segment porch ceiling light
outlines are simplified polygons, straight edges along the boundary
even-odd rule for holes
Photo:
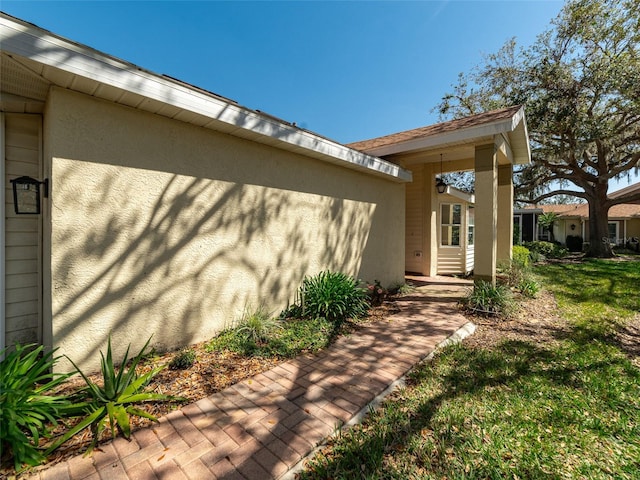
[[[439,194],[442,194],[446,192],[447,186],[442,177],[443,177],[443,166],[442,164],[443,160],[442,156],[444,155],[440,154],[440,167],[441,172],[439,177],[436,182],[436,188]]]
[[[35,179],[27,176],[23,176],[10,180],[13,191],[14,208],[16,214],[41,214],[40,186],[43,185],[44,198],[48,197],[48,179],[41,181]]]

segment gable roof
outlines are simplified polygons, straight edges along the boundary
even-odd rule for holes
[[[624,195],[635,193],[640,193],[640,182],[633,184],[626,187],[615,192],[609,194],[609,197],[614,199],[620,197]],[[640,204],[640,199],[632,203]]]
[[[159,75],[81,44],[69,40],[29,23],[0,12],[0,42],[3,96],[0,101],[4,110],[9,104],[12,110],[22,109],[29,112],[42,111],[50,85],[55,85],[120,104],[297,153],[400,183],[411,181],[411,172],[371,154],[364,153],[262,112],[241,106],[235,101],[164,75]]]
[[[582,204],[541,205],[535,206],[529,206],[517,211],[532,211],[535,213],[547,213],[554,212],[561,218],[575,218],[588,219],[589,215],[588,204]],[[609,219],[623,219],[640,218],[640,204],[619,204],[612,206],[609,210],[608,215]]]
[[[435,147],[439,147],[484,139],[489,139],[496,135],[509,135],[516,164],[530,163],[530,150],[523,106],[513,106],[432,125],[404,131],[380,137],[348,144],[352,148],[369,153],[382,156]]]

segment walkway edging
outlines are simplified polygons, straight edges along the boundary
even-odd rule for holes
[[[376,409],[384,400],[387,397],[397,389],[406,387],[406,378],[419,364],[432,361],[436,353],[448,346],[461,343],[466,338],[473,334],[477,328],[475,324],[471,322],[467,322],[451,335],[437,345],[436,348],[409,369],[406,374],[394,381],[389,386],[366,405],[347,422],[336,429],[312,450],[290,469],[277,479],[280,480],[295,480],[295,476],[304,469],[305,462],[317,454],[320,450],[326,446],[329,440],[335,437],[345,429],[354,425],[361,423],[370,412]]]

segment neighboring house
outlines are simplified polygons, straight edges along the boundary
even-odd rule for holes
[[[406,143],[391,135],[390,151],[345,146],[284,121],[241,106],[231,100],[165,76],[158,75],[4,14],[0,14],[1,81],[0,139],[2,187],[0,263],[0,346],[33,341],[57,348],[83,368],[95,369],[110,334],[118,357],[128,346],[137,351],[152,334],[152,344],[161,351],[208,339],[233,322],[246,310],[263,306],[277,313],[291,301],[304,276],[328,269],[387,285],[403,282],[405,269],[434,275],[443,234],[450,247],[469,248],[469,238],[475,239],[475,270],[481,278],[495,279],[495,260],[511,256],[512,164],[530,161],[523,109],[513,108],[421,129]],[[469,214],[472,201],[451,189],[438,195],[433,184],[443,154],[446,169],[476,168],[477,176],[475,234]],[[17,190],[19,208],[36,213],[36,200],[41,202],[40,213],[15,214],[12,189],[23,175],[43,182],[36,197],[34,184]]]
[[[519,239],[521,243],[536,240],[550,241],[549,231],[538,224],[538,216],[544,213],[554,212],[559,216],[553,227],[554,240],[564,245],[568,236],[579,236],[585,241],[589,241],[589,213],[587,204],[568,204],[566,205],[541,205],[534,207],[514,210],[514,225],[518,226],[515,231],[520,233]],[[631,238],[634,244],[640,236],[640,204],[621,204],[611,207],[608,213],[609,236],[608,241],[615,245],[624,246]]]

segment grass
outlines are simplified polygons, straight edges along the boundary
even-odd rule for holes
[[[549,343],[537,343],[535,335],[528,340],[503,340],[490,346],[453,346],[439,353],[432,363],[422,365],[413,372],[406,387],[390,397],[360,425],[345,431],[310,461],[300,479],[410,479],[543,478],[636,479],[640,470],[640,372],[622,351],[609,341],[614,330],[639,312],[640,263],[595,260],[580,264],[561,264],[539,267],[536,273],[542,284],[556,294],[563,315],[568,322],[565,334]]]
[[[586,330],[587,334],[605,336],[609,335],[640,311],[640,261],[618,261],[593,259],[577,264],[550,264],[539,267],[536,271],[539,278],[554,292],[565,317],[571,321],[581,330]]]

